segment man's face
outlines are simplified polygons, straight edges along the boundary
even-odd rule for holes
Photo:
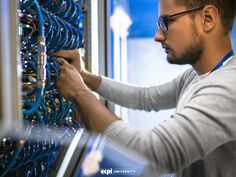
[[[167,55],[167,59],[169,63],[176,64],[189,64],[193,65],[199,60],[202,54],[203,50],[203,40],[201,36],[198,31],[197,25],[195,23],[195,19],[191,17],[191,13],[178,16],[174,17],[168,24],[168,31],[164,32],[159,29],[155,36],[155,40],[161,43],[163,48],[164,48]],[[175,4],[174,0],[159,0],[159,16],[166,15],[170,15],[185,11],[187,10],[186,7],[177,5]]]

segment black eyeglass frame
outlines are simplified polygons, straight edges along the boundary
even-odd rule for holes
[[[183,15],[188,13],[192,13],[192,12],[200,10],[204,8],[204,6],[200,7],[192,9],[185,11],[170,15],[164,15],[159,17],[158,22],[157,24],[159,29],[164,32],[167,32],[168,30],[168,21],[169,21],[173,18],[177,16]]]

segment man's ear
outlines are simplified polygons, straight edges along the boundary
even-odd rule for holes
[[[219,20],[219,12],[217,8],[215,6],[211,5],[206,5],[202,11],[202,25],[203,31],[208,32],[212,30],[216,25]]]

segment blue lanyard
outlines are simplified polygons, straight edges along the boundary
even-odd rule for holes
[[[232,49],[229,53],[224,56],[224,57],[215,67],[210,73],[214,72],[215,71],[221,67],[223,66],[224,62],[228,60],[230,57],[234,55],[234,53]]]

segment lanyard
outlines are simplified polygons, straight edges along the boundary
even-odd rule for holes
[[[226,54],[223,58],[215,67],[210,73],[211,73],[219,69],[219,68],[223,66],[224,62],[228,60],[230,57],[234,55],[234,53],[232,49],[228,54]]]

